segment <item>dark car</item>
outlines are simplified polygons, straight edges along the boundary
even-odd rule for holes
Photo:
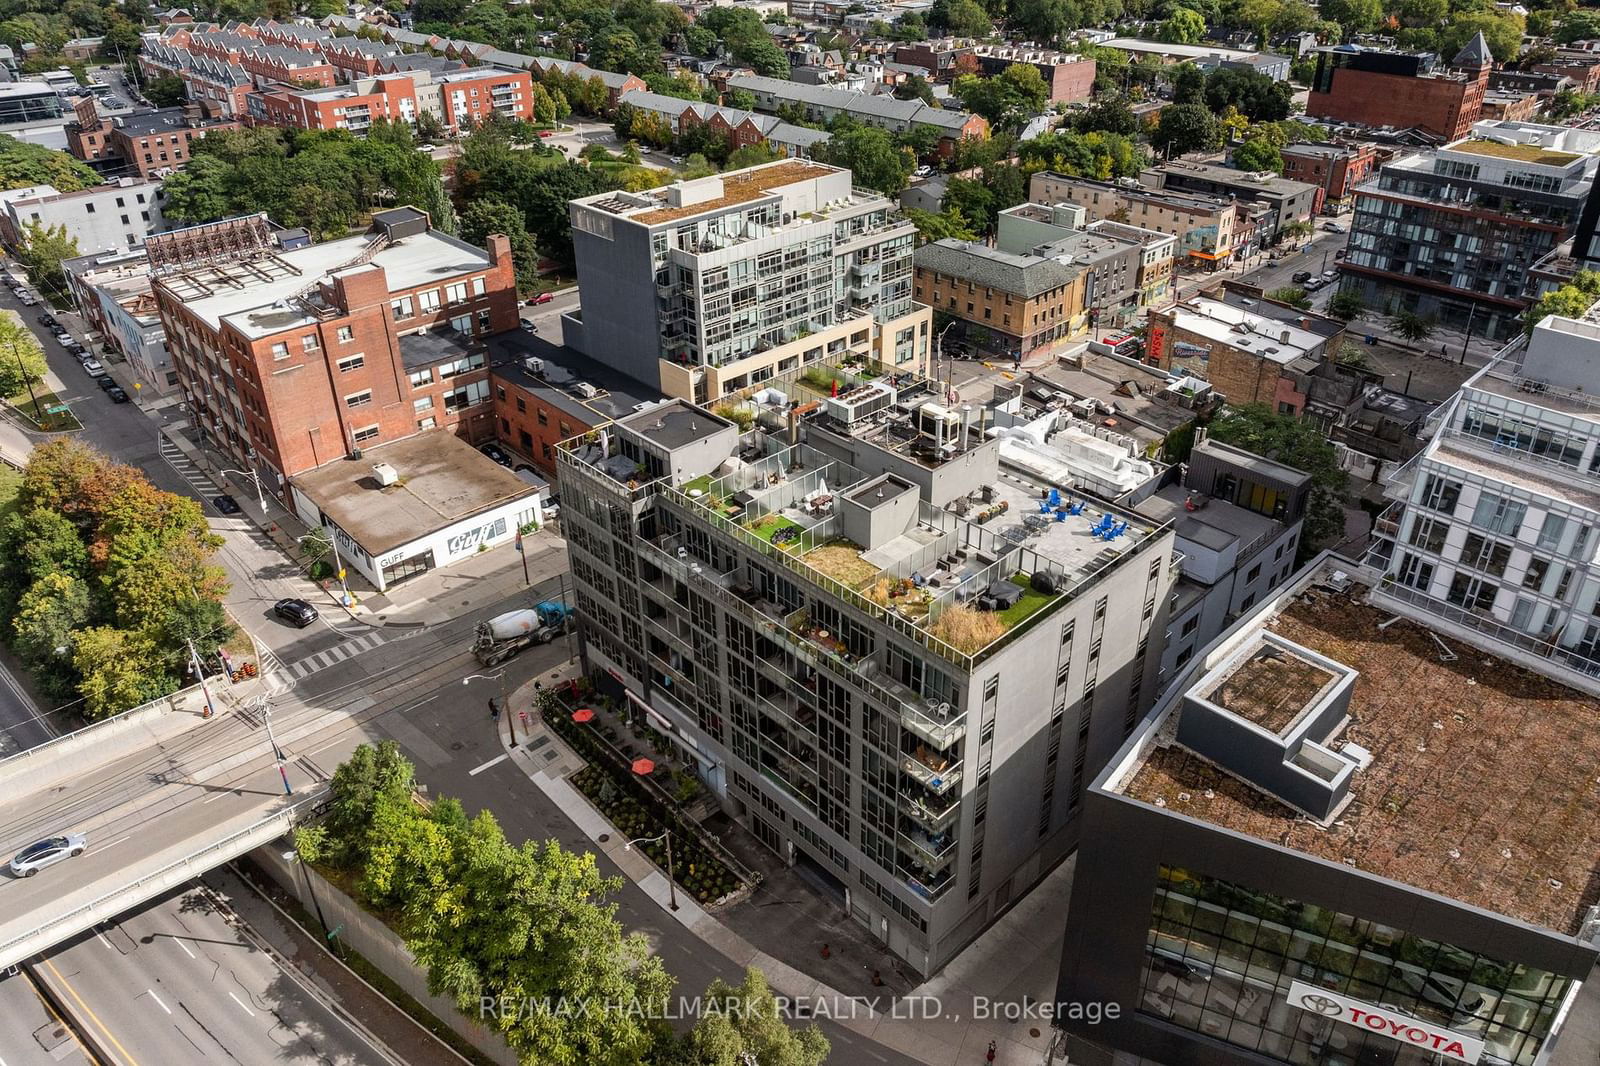
[[[36,317],[36,321],[40,324],[52,328],[58,324],[51,314],[41,314]]]
[[[232,515],[240,513],[240,507],[230,495],[222,494],[213,498],[212,502],[214,507],[221,513],[225,515]]]
[[[94,378],[95,384],[104,391],[108,391],[113,388],[118,387],[116,381],[108,375],[103,374]]]
[[[316,621],[319,616],[315,607],[302,599],[291,598],[277,601],[274,606],[273,611],[276,616],[289,622],[299,628],[304,628]]]
[[[113,403],[120,404],[129,402],[129,397],[126,391],[119,386],[114,386],[106,390],[108,396]]]
[[[480,450],[484,455],[501,466],[510,467],[512,463],[508,455],[495,444],[490,443],[482,446]]]
[[[1311,279],[1312,275],[1310,271],[1299,271],[1291,275],[1291,281],[1296,284],[1301,284]]]

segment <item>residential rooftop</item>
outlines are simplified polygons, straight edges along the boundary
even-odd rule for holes
[[[510,471],[489,460],[450,432],[433,430],[364,449],[361,460],[340,459],[291,478],[293,485],[371,554],[378,555],[517,498],[534,495],[536,491]],[[400,477],[395,484],[380,488],[372,467],[381,462],[392,466]]]
[[[1563,167],[1582,157],[1577,154],[1549,149],[1537,144],[1516,143],[1511,144],[1481,139],[1469,139],[1449,144],[1447,151],[1486,156],[1537,165]]]
[[[1308,356],[1325,343],[1327,338],[1307,329],[1216,300],[1203,297],[1194,297],[1172,308],[1173,327],[1217,343],[1252,353],[1284,366]]]
[[[383,268],[391,292],[414,288],[491,267],[487,251],[432,229],[389,242],[365,260],[374,238],[360,235],[289,250],[266,251],[245,261],[207,263],[167,274],[158,281],[214,329],[227,321],[251,338],[310,324],[318,319],[304,301],[320,282],[330,282],[342,273]]]
[[[1329,557],[1253,620],[1249,629],[1214,649],[1190,672],[1188,684],[1266,635],[1356,671],[1345,720],[1322,743],[1366,764],[1350,780],[1348,799],[1325,824],[1293,809],[1262,789],[1183,748],[1170,738],[1179,715],[1204,712],[1181,695],[1147,747],[1113,772],[1108,789],[1170,812],[1570,935],[1600,895],[1600,821],[1592,816],[1600,801],[1600,706],[1590,697],[1365,603],[1367,589],[1338,572],[1353,565]],[[1296,714],[1295,705],[1321,678],[1310,669],[1268,663],[1235,702],[1247,719],[1269,728]]]
[[[788,160],[708,177],[677,182],[671,185],[638,193],[620,191],[600,194],[573,202],[613,214],[646,226],[681,220],[722,210],[761,199],[788,185],[822,178],[842,172],[838,168],[801,160]]]
[[[627,417],[645,405],[662,401],[660,392],[567,346],[557,345],[518,328],[489,337],[488,342],[493,377],[519,385],[558,410],[564,411],[589,426]]]

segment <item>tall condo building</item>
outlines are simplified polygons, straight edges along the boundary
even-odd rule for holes
[[[842,908],[920,974],[938,970],[1073,848],[1085,786],[1155,698],[1174,566],[1172,526],[1002,470],[998,435],[1015,432],[1016,414],[944,406],[939,385],[906,375],[867,377],[828,363],[708,410],[674,399],[563,443],[557,463],[587,669],[668,735],[728,811],[780,856],[835,888]]]
[[[914,229],[882,195],[853,188],[850,170],[795,159],[634,193],[619,190],[572,201],[570,208],[582,307],[562,320],[567,344],[666,393],[697,403],[708,403],[832,357],[864,356],[900,372],[922,372],[928,356],[932,312],[912,299]]]
[[[1367,562],[1388,577],[1373,593],[1373,602],[1591,693],[1600,694],[1600,374],[1600,317],[1593,310],[1582,321],[1550,316],[1537,325],[1525,346],[1517,345],[1471,379],[1438,416],[1438,428],[1430,444],[1387,483],[1393,503],[1379,518]]]

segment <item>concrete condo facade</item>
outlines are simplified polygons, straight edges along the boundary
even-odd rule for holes
[[[790,159],[638,193],[616,191],[570,202],[579,288],[600,298],[562,320],[565,341],[574,348],[666,394],[706,404],[832,356],[852,353],[898,372],[922,373],[928,359],[931,312],[911,299],[915,229],[883,196],[853,188],[849,170]]]
[[[1158,647],[1174,575],[1171,528],[999,467],[999,442],[982,429],[991,414],[944,407],[942,387],[926,380],[869,378],[832,366],[754,390],[738,401],[752,429],[678,400],[562,444],[558,473],[586,665],[602,685],[626,695],[692,762],[712,793],[766,845],[837,891],[840,907],[919,974],[936,971],[1072,848],[1083,788],[1156,695]]]
[[[1537,325],[1525,346],[1518,343],[1471,379],[1438,417],[1438,430],[1425,449],[1387,480],[1386,493],[1395,502],[1378,519],[1367,563],[1386,575],[1373,600],[1410,617],[1424,617],[1440,631],[1600,696],[1600,577],[1593,562],[1600,548],[1600,504],[1592,488],[1600,463],[1600,322],[1592,310],[1582,321],[1550,316]]]
[[[1341,287],[1361,294],[1370,308],[1402,307],[1439,320],[1444,327],[1505,340],[1521,328],[1521,314],[1538,294],[1527,272],[1573,232],[1594,181],[1600,132],[1556,126],[1479,122],[1472,137],[1383,165],[1377,180],[1358,188]]]

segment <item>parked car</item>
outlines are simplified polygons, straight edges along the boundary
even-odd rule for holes
[[[106,373],[98,376],[94,379],[96,384],[104,391],[108,391],[112,388],[118,387],[116,381]]]
[[[65,834],[36,842],[25,847],[14,856],[9,865],[10,872],[16,877],[32,877],[40,870],[71,857],[76,857],[84,852],[87,840],[83,834]]]
[[[57,323],[53,316],[48,313],[42,313],[36,317],[36,321],[42,325],[51,328],[55,327]]]
[[[510,457],[497,445],[492,442],[479,447],[482,454],[501,466],[508,467],[512,465]]]
[[[1302,286],[1308,293],[1315,292],[1326,286],[1327,282],[1323,280],[1320,276],[1314,276],[1307,281]]]
[[[548,303],[553,300],[553,293],[545,292],[537,295],[528,301],[528,305],[540,305]]]
[[[37,305],[39,301],[30,294],[24,293],[18,296],[18,300],[23,306],[28,307]]]
[[[1339,276],[1339,271],[1336,267],[1322,272],[1322,278],[1327,282],[1332,282],[1337,280]]]
[[[537,325],[531,319],[525,318],[520,318],[520,325],[522,329],[531,333],[537,333],[538,329]]]
[[[548,130],[538,131],[538,136],[542,139],[553,137],[554,131]]]
[[[296,598],[281,599],[274,604],[273,613],[279,618],[287,621],[299,628],[304,628],[315,622],[319,616],[316,608],[304,600]]]
[[[119,386],[113,386],[107,390],[107,395],[113,403],[120,404],[129,402],[129,395]]]
[[[1347,227],[1341,223],[1330,221],[1323,224],[1323,229],[1329,232],[1341,234],[1347,232]]]
[[[82,362],[83,369],[92,377],[97,377],[105,373],[105,368],[97,359],[90,357]]]
[[[1295,284],[1301,284],[1310,280],[1313,275],[1308,271],[1299,271],[1291,274],[1291,281]]]
[[[240,507],[232,496],[225,494],[220,494],[212,499],[212,504],[221,514],[232,515],[240,513]]]
[[[1344,260],[1347,255],[1347,249],[1342,248],[1335,251],[1334,256],[1334,260]]]

